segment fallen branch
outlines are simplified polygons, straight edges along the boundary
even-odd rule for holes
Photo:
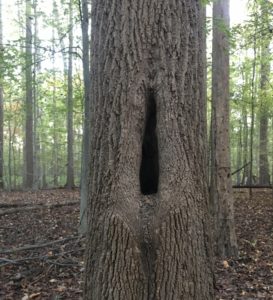
[[[30,205],[34,206],[33,205],[32,203],[0,203],[0,208],[5,208],[3,209],[12,208],[23,207],[28,206],[32,206]]]
[[[65,203],[47,204],[39,204],[31,206],[25,206],[21,207],[13,208],[8,209],[0,210],[0,216],[4,215],[11,214],[24,211],[28,211],[42,209],[46,208],[47,209],[56,208],[65,206],[69,206],[78,205],[79,203],[79,201],[73,201]]]
[[[272,189],[272,185],[233,185],[233,188],[237,188],[239,189],[243,188],[254,189],[262,189],[260,188],[268,189]]]
[[[9,254],[18,252],[22,251],[31,250],[35,249],[42,248],[53,245],[61,243],[65,243],[65,242],[73,240],[80,239],[79,235],[74,237],[70,237],[59,240],[57,240],[41,244],[31,245],[27,245],[22,247],[11,249],[6,249],[8,250],[2,249],[0,249],[0,253],[3,254]]]
[[[0,265],[1,267],[12,264],[12,265],[26,263],[24,262],[36,260],[41,260],[51,264],[53,264],[61,266],[73,266],[80,265],[79,263],[74,261],[70,259],[70,261],[69,263],[59,262],[54,261],[54,258],[59,258],[68,254],[69,254],[86,250],[84,248],[80,248],[78,249],[69,251],[53,255],[37,256],[31,257],[27,257],[15,260],[11,260],[6,258],[0,258]]]

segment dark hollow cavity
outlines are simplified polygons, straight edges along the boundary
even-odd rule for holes
[[[147,104],[146,117],[145,130],[142,145],[142,156],[140,170],[140,185],[142,194],[147,195],[153,194],[157,193],[158,189],[159,171],[158,143],[156,132],[157,120],[157,115],[155,98],[152,91],[150,91],[147,98]]]

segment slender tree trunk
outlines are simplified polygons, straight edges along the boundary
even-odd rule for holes
[[[242,123],[240,119],[239,124],[239,132],[237,136],[237,152],[236,167],[238,171],[242,165],[242,150],[243,146],[242,141]],[[241,171],[239,171],[237,172],[236,179],[237,185],[240,185],[241,183]]]
[[[11,152],[13,171],[13,186],[11,187],[16,188],[16,166],[15,149],[15,145],[16,143],[15,138],[15,134],[17,129],[17,125],[15,120],[13,127],[11,139]]]
[[[33,103],[34,115],[33,130],[34,152],[34,158],[33,156],[34,164],[34,188],[38,190],[41,185],[41,164],[40,141],[39,132],[38,129],[40,116],[38,99],[39,97],[39,85],[37,82],[37,77],[39,73],[40,69],[39,56],[40,56],[39,45],[40,43],[39,38],[38,23],[37,0],[34,0],[34,39],[33,37],[34,43],[33,68]]]
[[[212,158],[211,181],[211,203],[214,221],[215,251],[218,256],[231,256],[237,254],[237,245],[235,232],[232,187],[230,164],[229,126],[229,41],[228,37],[229,23],[229,0],[218,0],[213,3],[213,38],[212,61]]]
[[[14,139],[15,135],[15,131],[14,129],[13,135],[12,150],[13,166],[13,188],[16,189],[17,185],[17,174],[16,161],[17,163],[16,154],[15,143]]]
[[[260,114],[260,130],[259,151],[259,184],[262,185],[266,185],[270,184],[269,166],[268,157],[268,109],[265,109],[265,107],[261,107]],[[262,103],[261,106],[265,106]]]
[[[4,134],[3,136],[4,129],[4,125],[3,118],[4,120],[3,109],[3,104],[4,100],[3,93],[3,89],[1,85],[0,86],[0,190],[4,188],[4,149]]]
[[[55,28],[52,28],[52,45],[53,53],[52,58],[53,78],[53,92],[52,96],[53,114],[53,141],[52,158],[53,166],[52,164],[53,174],[53,183],[56,188],[59,184],[58,179],[58,171],[59,167],[58,156],[58,141],[57,122],[58,118],[57,113],[56,92],[56,80],[55,59]],[[57,16],[56,15],[55,11],[56,7],[53,7],[53,17]]]
[[[25,113],[26,111],[25,136],[25,146],[26,172],[25,177],[26,175],[25,183],[27,188],[33,188],[34,175],[33,146],[34,146],[33,141],[33,84],[32,79],[33,81],[32,74],[32,38],[33,40],[32,31],[32,26],[31,22],[32,18],[31,11],[31,0],[26,0],[26,40],[25,67],[26,92]]]
[[[11,118],[9,115],[8,124],[8,132],[9,136],[8,145],[8,187],[9,191],[11,190],[12,186],[12,135],[11,122]],[[11,108],[11,104],[10,102],[10,106]]]
[[[109,1],[93,0],[92,7],[91,106],[91,162],[88,203],[88,231],[84,300],[111,299],[127,299],[142,300],[165,299],[214,300],[210,241],[208,227],[208,203],[206,179],[206,128],[204,91],[203,16],[199,1],[184,0],[175,2],[170,0],[119,1],[113,5]]]
[[[52,159],[53,163],[52,167],[53,169],[53,182],[55,187],[57,187],[59,183],[58,180],[58,171],[59,166],[58,159],[58,142],[57,123],[57,114],[56,95],[56,88],[55,81],[56,77],[55,68],[53,72],[54,72],[53,78],[54,82],[53,93],[52,99],[53,97],[53,152],[52,150],[53,155]]]
[[[252,186],[253,182],[253,163],[254,157],[253,153],[254,151],[253,147],[254,141],[254,136],[255,116],[256,95],[257,90],[256,87],[256,73],[257,45],[257,27],[258,23],[257,16],[255,18],[255,28],[253,44],[253,48],[254,54],[252,68],[251,89],[251,116],[250,137],[249,149],[250,157],[250,163],[248,180],[247,185],[248,183],[251,187]],[[250,191],[250,197],[252,197],[252,188],[250,188],[249,193]]]
[[[42,187],[45,188],[47,187],[46,166],[46,161],[44,158],[42,161]],[[45,156],[45,151],[43,146],[41,150],[42,155],[43,159]]]
[[[26,153],[25,149],[26,143],[26,134],[24,131],[24,138],[22,147],[20,148],[19,157],[17,157],[18,161],[18,180],[20,183],[20,188],[25,187],[26,187]],[[19,24],[26,24],[26,12],[24,8],[25,6],[26,8],[26,0],[17,0],[16,3],[16,12],[17,20]],[[20,38],[19,45],[20,49],[25,49],[26,41],[25,36],[26,38],[26,30],[25,26],[19,26],[18,30],[18,34]],[[23,64],[20,66],[20,70],[22,74],[26,71],[25,67]],[[25,98],[24,107],[24,116],[26,119],[26,100]],[[22,130],[25,131],[25,126],[27,125],[23,126]],[[22,78],[22,80],[26,80],[26,78]]]
[[[73,70],[73,63],[72,59],[73,59],[72,53],[73,49],[73,4],[72,0],[70,0],[69,11],[69,22],[70,26],[69,31],[69,45],[68,68],[68,80],[67,103],[67,180],[66,184],[67,188],[74,188],[74,168],[73,147],[74,143],[73,124],[73,84],[72,80]]]
[[[3,104],[4,100],[3,93],[2,76],[0,76],[0,190],[4,188],[4,176],[3,172],[4,168],[4,157],[3,153],[4,149],[4,134],[3,136],[4,130],[4,119],[3,110],[4,106]],[[4,55],[3,54],[3,31],[2,12],[2,0],[0,0],[0,56]]]
[[[248,153],[248,129],[247,116],[248,118],[246,107],[245,109],[245,105],[242,111],[243,125],[243,165],[246,165],[248,161],[249,158]],[[247,179],[249,175],[249,166],[247,166],[243,171],[242,184],[247,184]]]
[[[84,134],[83,136],[82,151],[82,161],[81,184],[81,191],[80,214],[80,224],[79,229],[80,233],[86,233],[87,229],[87,214],[86,214],[88,191],[87,190],[87,183],[89,162],[90,136],[90,101],[90,73],[89,66],[90,62],[89,57],[89,36],[88,32],[89,26],[88,0],[81,0],[81,9],[82,13],[81,16],[83,52],[83,60],[82,58],[83,65],[84,87],[84,126],[83,130]]]
[[[56,21],[56,25],[55,27],[57,31],[61,47],[63,49],[62,53],[63,63],[64,76],[64,80],[68,83],[68,67],[69,69],[67,55],[65,49],[66,48],[63,37],[63,33],[61,29],[61,25],[58,8],[57,3],[55,0],[53,0],[53,12],[54,20]],[[66,182],[67,180],[68,182],[68,170],[71,166],[71,163],[69,167],[68,164],[68,135],[67,138],[67,155]],[[56,141],[57,148],[55,148],[58,152],[59,140],[57,130],[56,131]],[[55,166],[54,174],[55,174],[59,177],[60,172],[59,171],[59,167],[57,164],[58,168]],[[68,108],[68,98],[69,100],[68,93],[68,89],[67,87],[66,103]],[[55,175],[55,183],[58,183],[58,177],[57,179]],[[67,116],[67,130],[68,128],[68,115]],[[58,154],[53,156],[58,157]],[[73,34],[72,36],[72,43],[73,41]],[[54,124],[57,124],[57,120],[56,118],[56,123]],[[70,47],[69,48],[69,53],[70,51]],[[67,114],[68,114],[68,110],[67,109]],[[73,113],[73,109],[72,107],[72,111]],[[70,139],[71,135],[69,135]],[[66,183],[66,187],[67,185],[67,181]],[[67,132],[68,134],[68,129]],[[73,135],[73,130],[72,133]],[[73,176],[74,178],[74,173]],[[74,182],[73,185],[74,187]],[[70,45],[70,41],[69,44]]]
[[[273,193],[273,160],[272,158],[271,165],[271,169],[272,183],[271,181],[272,187],[272,195]],[[273,118],[271,118],[271,134],[273,131]],[[271,152],[273,155],[273,142],[271,145]]]
[[[269,50],[271,35],[269,39],[265,34],[262,42],[261,57],[261,77],[260,86],[261,90],[260,109],[260,116],[259,121],[260,125],[259,154],[259,185],[269,185],[270,183],[269,167],[268,156],[268,112],[269,108],[267,104],[268,102],[267,98],[268,98],[267,92],[270,72],[270,48]],[[267,29],[270,26],[268,18],[268,1],[264,0],[261,5],[262,19]]]

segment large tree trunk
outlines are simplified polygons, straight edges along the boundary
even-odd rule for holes
[[[33,84],[32,79],[32,26],[31,22],[32,18],[31,13],[31,0],[26,0],[26,39],[25,68],[26,92],[26,98],[25,109],[26,113],[25,134],[25,160],[26,164],[25,171],[26,172],[25,177],[25,184],[28,189],[33,187],[34,174],[33,147],[33,94],[32,90]]]
[[[175,2],[170,0],[114,1],[93,0],[92,6],[91,111],[91,149],[88,209],[88,233],[84,295],[85,300],[110,299],[181,299],[214,300],[210,241],[208,228],[209,218],[205,165],[206,131],[204,91],[203,18],[199,1],[184,0]]]
[[[84,125],[83,131],[84,131],[82,147],[82,161],[81,184],[81,189],[80,212],[80,224],[79,229],[80,233],[85,234],[87,230],[87,212],[86,214],[88,192],[87,188],[88,168],[88,164],[90,153],[89,154],[90,130],[90,81],[90,73],[89,66],[90,62],[89,57],[89,36],[88,32],[89,26],[88,0],[81,0],[81,9],[82,13],[81,20],[82,30],[83,56],[82,60],[83,64],[84,90]]]
[[[3,101],[4,103],[3,94],[3,90],[2,81],[3,79],[1,75],[0,78],[0,190],[4,188],[4,176],[3,178],[4,161],[3,153],[4,147],[4,134],[3,136],[4,128],[3,109]],[[0,0],[0,53],[1,57],[3,54],[3,31],[2,12],[2,0]]]
[[[70,26],[69,31],[69,45],[68,68],[68,81],[67,104],[67,175],[66,188],[70,188],[74,187],[74,168],[73,147],[74,142],[73,125],[73,81],[72,83],[73,67],[72,55],[73,47],[73,24],[72,20],[73,16],[73,4],[72,0],[70,0],[69,9],[69,22]]]
[[[212,62],[212,158],[211,181],[211,203],[214,222],[215,250],[217,255],[222,256],[228,256],[237,254],[237,246],[235,233],[234,218],[232,188],[230,162],[229,127],[229,44],[227,31],[229,28],[229,0],[219,0],[213,3],[213,39]],[[223,29],[223,24],[227,27]]]

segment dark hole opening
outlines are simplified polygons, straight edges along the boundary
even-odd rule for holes
[[[158,189],[159,170],[158,147],[158,142],[156,132],[157,121],[156,117],[156,104],[154,96],[151,90],[148,95],[147,100],[147,104],[146,121],[144,135],[142,145],[142,156],[140,170],[140,185],[142,194],[147,195],[153,194],[157,193]]]

